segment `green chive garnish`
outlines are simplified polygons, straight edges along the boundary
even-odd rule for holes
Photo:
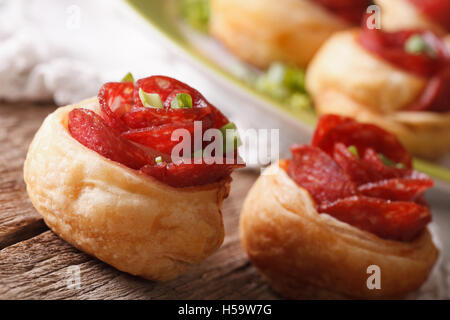
[[[210,0],[181,0],[179,5],[182,17],[193,27],[203,32],[208,32],[209,27],[210,9]]]
[[[134,82],[134,80],[133,75],[129,72],[122,78],[121,82]]]
[[[422,54],[427,54],[432,58],[436,57],[436,50],[426,42],[422,35],[417,34],[412,36],[406,41],[405,46],[405,51],[411,54],[419,55]]]
[[[178,108],[191,108],[193,107],[192,98],[189,94],[185,93],[180,93],[176,95],[176,97],[172,100],[171,104],[171,108],[177,109]]]
[[[139,92],[139,96],[144,107],[153,108],[163,108],[163,106],[161,98],[159,94],[147,93],[142,90],[140,87]]]
[[[397,163],[391,160],[384,155],[380,153],[378,153],[378,156],[381,161],[387,166],[396,167],[400,169],[406,169],[405,165],[402,163]]]
[[[161,163],[162,162],[162,158],[163,157],[159,156],[155,158],[155,162],[157,163]]]
[[[221,131],[224,138],[223,142],[224,144],[224,148],[225,152],[227,152],[233,150],[242,145],[242,141],[241,141],[237,127],[234,122],[230,122],[219,129]],[[232,149],[229,148],[231,147]]]
[[[358,158],[359,158],[358,148],[357,150],[356,146],[352,145],[348,147],[348,149],[352,154]]]

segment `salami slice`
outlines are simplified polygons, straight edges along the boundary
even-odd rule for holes
[[[159,94],[165,108],[170,108],[171,103],[172,101],[178,93],[187,93],[192,96],[193,108],[203,108],[211,106],[208,101],[204,98],[202,94],[195,89],[182,82],[172,78],[164,76],[152,76],[136,81],[136,89],[134,93],[135,107],[143,107],[142,103],[139,96],[139,88],[148,93],[154,93]]]
[[[229,176],[232,170],[244,165],[237,165],[172,163],[170,157],[173,147],[182,141],[172,141],[172,134],[177,130],[182,129],[187,130],[191,139],[191,151],[194,144],[194,138],[198,136],[202,139],[204,132],[211,128],[220,128],[229,122],[227,118],[204,98],[198,91],[179,81],[165,76],[153,76],[134,82],[107,83],[102,87],[98,95],[100,106],[100,116],[90,110],[82,109],[74,109],[69,116],[69,130],[73,137],[87,147],[107,158],[143,172],[171,185],[181,187],[199,185],[216,181]],[[139,96],[140,87],[146,92],[159,94],[163,102],[164,108],[148,108],[143,106]],[[193,103],[192,108],[172,109],[171,103],[178,93],[187,93],[192,97]],[[195,132],[199,126],[196,121],[201,122],[201,132]],[[161,156],[161,161],[155,162],[155,156]],[[192,157],[190,154],[177,156]],[[238,163],[236,158],[233,163]]]
[[[383,163],[378,153],[372,148],[368,148],[365,152],[363,157],[364,161],[370,165],[372,169],[377,171],[383,179],[401,178],[408,177],[415,172],[409,168],[403,168],[395,166],[389,166]]]
[[[142,111],[143,106],[139,96],[139,88],[141,88],[146,92],[160,94],[165,109],[152,109],[145,112],[152,115],[153,121],[163,123],[167,123],[169,118],[171,122],[184,121],[194,121],[204,118],[207,114],[211,113],[214,119],[213,128],[219,128],[228,123],[229,121],[221,112],[206,100],[202,94],[195,89],[177,80],[163,76],[153,76],[137,81],[134,96],[135,106],[132,111]],[[192,97],[193,109],[188,109],[174,110],[170,108],[171,103],[178,93],[187,93]],[[126,117],[126,121],[135,127],[134,121],[139,119],[133,119],[133,113]]]
[[[320,117],[314,132],[312,140],[310,145],[316,146],[322,141],[329,131],[340,125],[344,123],[352,123],[354,120],[351,118],[333,114],[327,114]]]
[[[171,154],[173,149],[181,140],[172,141],[172,134],[177,130],[186,130],[189,134],[191,149],[194,145],[194,140],[197,134],[201,138],[203,133],[208,129],[212,128],[213,122],[212,118],[208,117],[202,121],[201,132],[195,133],[196,127],[194,122],[180,122],[168,123],[158,126],[149,127],[141,129],[134,129],[124,132],[122,136],[130,140],[141,144],[166,154]]]
[[[448,31],[446,32],[450,32],[450,1],[446,0],[408,0],[412,3],[424,14],[436,23],[440,25]]]
[[[371,148],[387,157],[394,162],[403,164],[410,169],[412,164],[411,156],[394,135],[372,124],[359,123],[350,118],[342,117],[334,115],[325,115],[320,118],[317,126],[319,133],[315,134],[313,138],[312,145],[318,147],[330,155],[333,155],[335,143],[341,143],[348,147],[354,145],[357,149],[359,154],[364,154],[367,149]]]
[[[358,188],[358,192],[363,195],[383,199],[397,201],[416,201],[425,191],[433,186],[433,181],[428,178],[421,179],[405,178],[401,179],[397,178],[395,179],[383,180],[360,185]]]
[[[142,168],[142,172],[154,177],[160,181],[174,187],[200,186],[218,181],[227,177],[231,174],[232,170],[244,166],[239,164],[219,164],[215,163],[209,164],[206,163],[198,164],[182,162],[180,163],[167,163],[152,165],[148,165]]]
[[[213,106],[212,110],[214,117],[214,128],[219,129],[225,125],[229,123],[229,121],[225,115],[219,110]]]
[[[299,185],[309,191],[316,203],[330,202],[356,194],[356,187],[350,179],[332,158],[319,148],[305,145],[301,146],[294,145],[291,149],[293,159],[289,162],[288,173],[293,180]]]
[[[431,221],[431,216],[428,208],[413,202],[393,201],[362,196],[354,196],[346,198],[340,199],[332,203],[327,203],[321,204],[319,208],[320,212],[326,213],[341,221],[345,222],[360,229],[371,232],[383,238],[395,240],[406,241],[412,240],[422,232],[427,224]]]
[[[311,146],[306,145],[300,146],[294,145],[291,149],[293,158],[284,162],[283,168],[298,185],[308,191],[314,200],[318,213],[326,213],[344,222],[387,239],[409,241],[418,236],[432,219],[424,195],[425,190],[433,186],[433,181],[426,175],[411,169],[411,157],[394,136],[373,125],[357,123],[354,119],[333,115],[325,115],[320,118]],[[348,146],[353,146],[352,151]]]
[[[114,82],[104,84],[98,93],[98,98],[101,109],[101,114],[103,118],[109,126],[121,132],[126,131],[128,128],[121,119],[121,116],[130,111],[134,103],[133,96],[134,98],[134,84],[131,82]]]
[[[407,110],[412,111],[423,111],[442,112],[442,113],[450,111],[450,66],[444,68],[441,72],[430,79],[427,86],[417,101],[407,108]]]
[[[429,78],[428,85],[417,100],[409,106],[405,106],[405,110],[418,111],[446,112],[450,110],[449,94],[448,91],[450,87],[450,54],[444,41],[431,32],[420,30],[406,30],[395,32],[387,32],[376,29],[369,29],[363,25],[362,30],[360,34],[359,41],[364,48],[377,55],[388,62],[406,71],[422,77]],[[433,48],[433,54],[425,53],[410,53],[405,50],[405,45],[410,38],[419,35],[429,46]],[[424,1],[420,0],[424,7],[429,7],[436,11],[438,7],[446,7],[438,0],[428,0]],[[444,17],[449,15],[449,12],[443,12],[433,11]],[[410,0],[417,4],[419,3],[414,0]]]
[[[72,136],[79,142],[88,148],[111,160],[118,162],[133,169],[139,169],[145,165],[154,163],[153,159],[148,157],[146,153],[135,145],[118,135],[116,131],[107,125],[103,119],[97,114],[90,110],[78,108],[73,110],[69,113],[68,128]]]
[[[334,159],[346,173],[356,185],[360,185],[365,183],[378,181],[383,179],[384,177],[382,173],[374,167],[371,163],[367,162],[353,154],[349,150],[345,145],[341,143],[337,143],[335,146],[333,156]]]
[[[367,8],[372,2],[371,0],[312,0],[315,2],[326,8],[326,9],[340,17],[345,20],[349,23],[356,25],[360,24],[363,16]]]
[[[445,45],[439,38],[430,31],[416,30],[405,30],[393,32],[387,32],[376,28],[372,29],[367,28],[364,22],[359,37],[359,43],[367,50],[401,69],[422,77],[430,77],[436,74],[447,63],[448,55]],[[405,45],[409,38],[418,34],[429,42],[428,43],[433,44],[436,54],[432,56],[426,53],[418,54],[410,53],[405,50]]]
[[[172,123],[180,123],[206,120],[208,123],[214,121],[214,115],[210,108],[175,109],[145,108],[137,108],[123,115],[123,119],[128,127],[135,129],[157,126]]]

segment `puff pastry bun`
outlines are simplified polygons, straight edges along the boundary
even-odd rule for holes
[[[244,1],[238,0],[211,0],[211,33],[221,41],[236,55],[243,60],[258,67],[265,68],[275,61],[280,61],[305,67],[321,45],[333,32],[350,27],[350,24],[309,0],[248,0]]]
[[[375,4],[380,7],[381,18],[383,29],[391,31],[406,29],[423,29],[430,30],[442,36],[446,36],[447,32],[445,28],[433,21],[424,14],[412,3],[408,0],[375,0]]]
[[[407,0],[375,0],[376,5],[380,7],[382,25],[383,29],[390,31],[395,31],[405,29],[421,29],[430,30],[443,37],[448,48],[450,49],[450,36],[445,28],[430,19],[411,3]]]
[[[336,33],[324,44],[312,61],[307,71],[306,78],[306,86],[313,98],[318,114],[339,114],[352,117],[361,122],[371,122],[395,134],[410,152],[418,156],[429,158],[436,158],[446,153],[450,148],[450,113],[438,113],[422,111],[406,112],[401,110],[415,101],[423,91],[427,83],[427,79],[404,71],[386,62],[364,49],[357,41],[358,30],[351,30]]]
[[[28,192],[33,204],[50,228],[61,237],[78,248],[123,271],[149,279],[163,281],[173,279],[187,270],[190,265],[201,262],[219,247],[223,241],[224,231],[221,213],[221,205],[229,190],[229,179],[199,187],[173,188],[149,176],[112,161],[85,147],[71,136],[67,128],[68,114],[72,109],[81,107],[99,112],[97,99],[90,99],[75,105],[59,108],[47,117],[31,143],[24,166],[24,176]]]
[[[298,186],[278,164],[274,164],[264,172],[251,189],[246,199],[242,210],[240,222],[240,233],[243,246],[252,262],[277,292],[286,297],[295,299],[362,298],[388,298],[399,297],[418,288],[425,281],[439,253],[433,244],[430,234],[427,230],[412,242],[402,242],[382,239],[373,234],[359,229],[335,219],[327,214],[318,214],[314,205],[314,201],[306,190]],[[367,286],[368,273],[367,268],[371,265],[378,265],[381,270],[381,290],[369,290]]]

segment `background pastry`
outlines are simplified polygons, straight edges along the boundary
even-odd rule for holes
[[[429,210],[423,198],[423,191],[432,186],[432,181],[426,176],[410,169],[410,156],[392,135],[372,125],[359,124],[348,118],[328,115],[321,118],[311,146],[292,146],[293,160],[283,160],[271,166],[257,181],[248,194],[241,213],[240,230],[242,244],[252,262],[277,292],[288,298],[397,298],[417,289],[426,279],[439,254],[425,226],[431,219]],[[368,286],[369,266],[377,266],[381,273],[380,287],[375,289]]]
[[[60,108],[48,116],[34,138],[27,155],[24,168],[24,175],[28,193],[34,205],[49,227],[61,237],[78,248],[123,271],[150,279],[163,281],[172,279],[186,271],[190,265],[200,262],[221,246],[224,234],[221,212],[222,200],[228,196],[231,171],[243,164],[207,164],[202,160],[197,164],[185,162],[173,163],[169,153],[170,133],[179,128],[188,128],[194,119],[209,124],[209,128],[220,127],[229,121],[195,90],[184,84],[168,77],[151,77],[136,82],[108,83],[100,90],[99,99],[90,99],[75,105]],[[175,109],[173,103],[181,93],[192,97],[191,105]],[[154,100],[141,99],[143,91],[153,95]]]
[[[269,66],[272,62],[280,61],[305,67],[319,47],[332,33],[349,27],[353,25],[359,25],[362,16],[370,2],[365,0],[342,1],[300,0],[281,0],[277,1],[265,0],[250,0],[246,1],[232,0],[211,0],[211,8],[210,27],[212,34],[224,43],[232,52],[245,61],[258,67],[264,68]]]
[[[450,123],[450,103],[448,97],[450,81],[449,56],[442,41],[429,32],[415,31],[401,31],[393,33],[365,29],[361,31],[355,30],[337,33],[324,44],[309,66],[306,77],[306,86],[314,101],[318,114],[335,113],[353,117],[360,121],[374,123],[396,134],[401,141],[413,154],[428,158],[436,158],[446,153],[450,148],[450,134],[448,130]],[[429,56],[427,52],[406,52],[407,48],[428,50],[428,42],[435,44],[433,56]]]
[[[429,0],[425,1],[421,0],[375,0],[375,3],[380,7],[381,11],[382,28],[389,31],[395,31],[405,29],[421,29],[430,30],[443,37],[446,43],[448,48],[450,48],[450,2],[439,0]]]
[[[430,30],[442,36],[446,36],[450,31],[450,4],[448,1],[436,0],[429,0],[425,1],[421,0],[375,0],[375,4],[379,6],[381,10],[381,14],[382,28],[391,31],[395,31],[405,29],[423,29]]]

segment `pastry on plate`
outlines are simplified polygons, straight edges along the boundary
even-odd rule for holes
[[[450,46],[450,37],[448,36],[450,32],[450,1],[446,0],[375,0],[375,2],[380,8],[382,28],[391,31],[396,31],[404,29],[424,29],[431,30],[437,34],[446,38]]]
[[[249,192],[242,208],[240,223],[240,232],[242,244],[252,263],[275,290],[285,297],[296,299],[360,298],[364,299],[399,298],[417,289],[424,283],[437,259],[438,253],[426,225],[431,221],[430,210],[422,193],[434,184],[429,177],[412,169],[410,155],[392,134],[374,125],[359,123],[350,118],[334,115],[325,115],[320,118],[311,145],[294,145],[291,149],[293,159],[284,159],[268,168],[258,179]]]
[[[24,167],[24,176],[28,193],[34,206],[54,232],[74,246],[123,271],[149,279],[163,281],[173,279],[187,270],[189,266],[199,263],[219,248],[223,241],[224,231],[221,213],[222,202],[228,196],[232,169],[243,166],[234,147],[214,154],[214,159],[202,155],[201,148],[205,146],[200,143],[200,154],[190,150],[191,141],[172,137],[178,132],[202,136],[207,129],[231,129],[235,126],[196,90],[172,78],[161,76],[154,76],[136,81],[107,83],[101,88],[98,97],[58,109],[47,117],[36,134],[29,148]],[[181,142],[185,147],[176,159],[171,153]]]
[[[419,30],[408,30],[389,32],[365,27],[361,30],[343,31],[332,36],[322,47],[309,66],[306,76],[306,86],[313,99],[318,114],[334,113],[353,117],[360,121],[374,123],[395,134],[411,153],[426,158],[437,158],[448,152],[450,148],[450,64],[450,55],[441,38],[429,31]]]
[[[244,61],[261,68],[267,67],[273,62],[279,61],[305,67],[321,45],[332,33],[360,24],[362,16],[371,1],[365,0],[336,1],[322,0],[248,0],[244,1],[236,0],[211,0],[210,30],[212,34],[222,42],[233,53]]]

